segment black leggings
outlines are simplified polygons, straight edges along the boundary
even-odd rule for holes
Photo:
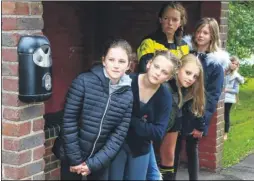
[[[230,112],[232,105],[232,103],[225,103],[224,109],[225,109],[224,115],[225,125],[225,133],[228,133],[229,132],[230,122]]]
[[[197,138],[193,138],[193,136],[192,135],[184,137],[186,138],[186,151],[188,162],[188,166],[189,180],[198,180],[199,164],[198,148],[198,144],[199,140]],[[179,167],[179,160],[181,149],[181,144],[183,137],[184,136],[179,135],[177,141],[175,153],[175,162],[174,166],[175,172],[175,176],[176,176],[178,165]]]

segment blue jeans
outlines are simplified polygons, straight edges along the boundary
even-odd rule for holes
[[[146,180],[147,173],[148,167],[150,160],[150,152],[144,155],[139,156],[137,157],[133,157],[131,153],[127,144],[125,144],[112,162],[110,167],[109,176],[109,180]]]
[[[149,181],[156,180],[162,180],[162,177],[157,164],[155,155],[153,147],[153,146],[151,143],[150,156],[149,163],[147,173],[146,179]]]

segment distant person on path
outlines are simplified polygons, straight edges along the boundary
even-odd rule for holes
[[[245,83],[244,82],[244,77],[241,76],[238,72],[238,70],[240,66],[239,60],[236,56],[232,56],[230,59],[231,63],[229,67],[226,72],[225,79],[225,110],[224,114],[225,126],[224,140],[227,140],[228,136],[229,129],[230,125],[230,112],[232,105],[233,104],[238,102],[239,84]]]

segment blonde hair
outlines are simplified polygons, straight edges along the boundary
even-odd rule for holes
[[[216,19],[208,17],[205,17],[198,21],[198,22],[195,27],[194,34],[194,36],[192,36],[192,44],[193,44],[195,49],[197,49],[197,44],[195,40],[196,33],[202,29],[205,25],[208,25],[209,27],[211,37],[211,41],[209,47],[207,51],[211,52],[215,52],[216,51],[220,48],[221,44],[220,38],[219,35],[219,26],[217,21],[216,20]]]
[[[229,68],[228,68],[226,73],[228,73],[233,74],[233,73],[238,71],[240,64],[239,58],[236,56],[231,56],[230,59],[231,63],[236,62],[238,65],[237,64],[238,68],[234,70],[231,70],[230,66]]]
[[[161,56],[165,57],[168,60],[173,64],[173,76],[176,73],[177,69],[178,68],[180,63],[180,59],[179,59],[173,54],[169,51],[167,50],[156,50],[152,59],[153,61],[156,57]]]
[[[169,51],[167,50],[157,50],[154,55],[152,59],[152,62],[156,57],[161,56],[165,57],[168,60],[173,64],[173,69],[172,74],[175,78],[176,73],[179,68],[181,63],[180,64],[180,59],[179,59],[173,54]],[[178,104],[179,108],[182,103],[183,98],[182,95],[180,86],[177,86],[179,98]]]
[[[233,62],[237,62],[238,66],[238,68],[234,70],[230,70],[232,69],[229,67],[226,72],[226,74],[232,74],[238,71],[240,65],[240,61],[238,57],[236,56],[231,56],[230,58],[231,64]],[[236,95],[236,104],[239,104],[240,101],[239,94],[238,92]]]
[[[185,99],[191,98],[191,96],[193,100],[192,107],[191,111],[197,116],[199,117],[203,115],[204,114],[205,106],[205,94],[204,81],[203,68],[201,63],[199,59],[195,55],[191,54],[187,54],[182,57],[180,61],[181,62],[180,65],[179,69],[185,66],[186,64],[191,63],[195,63],[198,67],[200,71],[199,75],[193,85],[187,89],[187,93],[184,98]],[[175,79],[178,81],[178,78]],[[182,94],[181,96],[178,97],[182,97]],[[181,95],[181,90],[180,93]],[[181,101],[183,100],[178,100]]]

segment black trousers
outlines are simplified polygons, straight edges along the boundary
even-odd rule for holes
[[[199,140],[191,135],[187,136],[185,136],[186,140],[186,150],[188,165],[189,180],[198,180],[199,166],[198,146],[198,144]],[[175,176],[176,178],[177,171],[179,164],[180,160],[179,159],[181,151],[181,144],[183,137],[182,135],[179,135],[177,141],[175,153],[175,161],[174,166],[175,172]]]
[[[70,172],[70,165],[65,161],[61,161],[61,180],[108,180],[108,167],[107,169],[103,169],[97,172],[93,173],[92,173],[86,177],[82,177],[82,175],[80,174]]]
[[[232,103],[225,103],[224,108],[224,113],[225,127],[225,133],[228,133],[229,132],[230,122],[230,112],[232,105]]]

